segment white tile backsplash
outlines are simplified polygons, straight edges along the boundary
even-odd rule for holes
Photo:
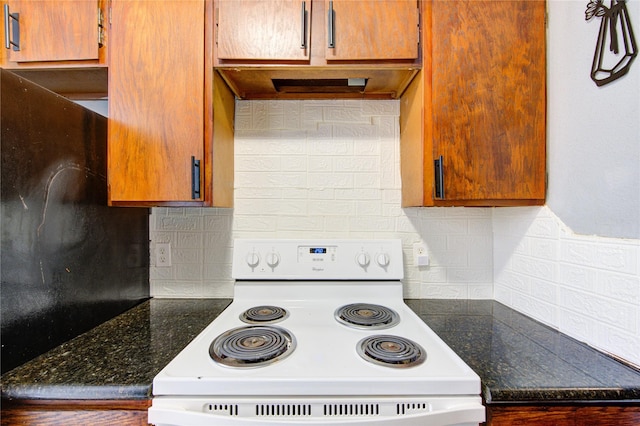
[[[230,273],[233,238],[250,237],[286,238],[302,237],[321,238],[402,238],[405,255],[405,293],[408,297],[489,298],[493,296],[491,210],[458,208],[404,209],[400,208],[399,137],[399,101],[320,101],[237,101],[236,106],[235,147],[235,205],[234,209],[196,208],[153,208],[151,222],[152,251],[157,242],[172,243],[172,267],[157,268],[151,255],[151,294],[156,297],[228,297],[232,295],[233,283]],[[411,244],[420,241],[426,242],[432,265],[419,268],[413,265]]]
[[[494,273],[494,298],[577,339],[636,364],[640,364],[640,241],[577,235],[570,230],[546,207],[494,209],[493,213]]]

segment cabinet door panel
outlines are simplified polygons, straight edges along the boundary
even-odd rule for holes
[[[217,3],[217,54],[219,59],[258,60],[308,60],[310,51],[309,46],[311,0],[304,2],[300,0],[222,0]],[[304,20],[306,28],[303,27],[302,10],[306,12]]]
[[[205,13],[204,0],[159,1],[112,0],[112,28],[110,40],[109,93],[109,112],[108,179],[110,187],[110,201],[191,201],[192,178],[191,157],[203,160],[204,142],[204,29]]]
[[[545,199],[545,85],[544,0],[523,1],[435,0],[433,4],[432,29],[432,69],[433,149],[434,159],[443,155],[445,200],[528,199]]]
[[[329,21],[330,11],[325,18],[327,32],[333,26],[333,39],[335,47],[326,49],[326,60],[393,60],[418,58],[419,11],[417,2],[410,0],[375,0],[369,1],[355,0],[333,0],[333,25]],[[329,1],[326,4],[329,11]]]
[[[19,13],[20,41],[20,51],[9,49],[8,54],[8,60],[16,62],[47,61],[82,60],[98,59],[98,1],[76,0],[57,1],[47,0],[12,0],[9,4],[11,13]]]

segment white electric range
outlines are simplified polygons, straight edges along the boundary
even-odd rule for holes
[[[480,399],[480,379],[403,301],[401,280],[403,276],[401,240],[277,240],[235,239],[233,262],[234,298],[231,304],[155,377],[153,384],[153,401],[149,411],[149,422],[158,425],[435,425],[477,425],[485,420],[485,411]]]

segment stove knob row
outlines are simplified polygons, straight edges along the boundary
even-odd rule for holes
[[[375,261],[377,265],[386,270],[390,263],[390,258],[389,254],[385,252],[375,254]],[[368,266],[369,266],[371,262],[370,255],[366,252],[361,252],[356,255],[356,263],[361,267],[366,270]]]
[[[271,251],[264,255],[264,264],[273,270],[281,264],[281,258],[279,253],[275,251]],[[259,252],[255,251],[252,251],[246,254],[245,259],[246,265],[253,270],[257,268],[263,261],[263,260]],[[355,259],[356,264],[366,271],[372,262],[372,256],[367,252],[363,251],[356,254]],[[375,264],[385,270],[390,265],[391,261],[389,254],[385,252],[375,253],[373,260]]]
[[[247,254],[245,258],[246,263],[251,269],[255,269],[260,263],[261,261],[260,253],[254,251]],[[265,262],[272,270],[279,265],[280,261],[280,256],[277,252],[273,251],[265,254]]]

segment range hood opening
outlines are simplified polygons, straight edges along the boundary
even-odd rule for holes
[[[368,79],[366,78],[339,78],[337,79],[272,79],[275,90],[280,93],[364,93]]]

